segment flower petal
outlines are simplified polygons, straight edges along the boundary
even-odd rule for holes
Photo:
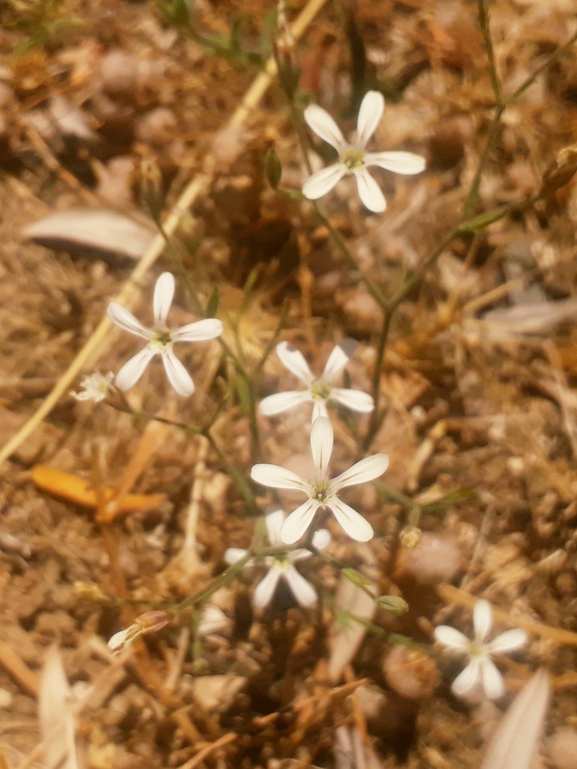
[[[285,489],[298,490],[308,494],[310,490],[310,484],[294,472],[273,464],[260,463],[255,465],[251,468],[250,475],[254,481],[264,486],[281,489]]]
[[[527,643],[528,637],[526,632],[521,629],[512,629],[501,634],[486,645],[487,651],[491,654],[505,653],[519,649]]]
[[[364,162],[366,166],[378,166],[386,170],[396,173],[406,175],[412,175],[420,173],[425,169],[426,165],[425,158],[414,153],[400,152],[389,152],[367,153],[364,157]]]
[[[116,385],[121,391],[126,391],[133,387],[138,382],[152,358],[157,354],[147,346],[125,363],[118,373],[115,380]]]
[[[184,366],[176,356],[171,348],[162,353],[162,359],[166,373],[170,383],[177,393],[183,397],[188,397],[195,391],[195,385],[190,375]]]
[[[171,337],[174,342],[181,341],[188,341],[190,342],[211,340],[221,335],[223,330],[223,325],[220,320],[213,318],[208,318],[188,324],[171,332]]]
[[[473,658],[460,674],[456,678],[451,686],[451,691],[458,697],[462,697],[475,687],[479,680],[481,675],[481,660],[478,658]]]
[[[312,522],[319,505],[317,501],[309,499],[290,514],[285,521],[281,529],[281,539],[284,544],[293,544],[299,540],[304,534]]]
[[[329,544],[331,540],[330,532],[326,529],[319,529],[314,535],[312,541],[313,546],[320,550],[325,549]]]
[[[272,416],[292,408],[300,404],[311,400],[311,396],[309,390],[303,391],[289,391],[278,393],[266,397],[259,403],[259,411],[266,416]]]
[[[362,391],[350,389],[334,388],[331,393],[330,400],[335,400],[343,406],[359,413],[370,413],[374,408],[374,403],[373,399],[369,394]]]
[[[282,573],[287,582],[290,589],[298,603],[305,608],[313,605],[317,602],[317,594],[315,588],[292,566],[290,566]]]
[[[151,339],[154,335],[152,331],[146,328],[123,306],[115,302],[110,302],[107,308],[107,314],[111,321],[125,330],[142,338]]]
[[[280,531],[286,515],[282,509],[277,509],[270,512],[265,515],[265,522],[270,543],[273,547],[282,545],[282,541],[280,538]]]
[[[480,600],[476,602],[473,611],[473,622],[475,642],[482,645],[490,632],[493,622],[491,605],[485,600]]]
[[[326,401],[323,399],[316,399],[312,402],[314,403],[313,408],[311,419],[311,425],[320,417],[328,418],[328,413],[326,405]]]
[[[166,319],[173,300],[175,288],[175,277],[169,272],[165,272],[161,274],[156,282],[153,299],[153,310],[155,326],[164,326],[166,323]]]
[[[483,685],[486,697],[489,699],[499,699],[505,692],[505,687],[502,675],[493,662],[488,658],[481,661],[481,669]]]
[[[307,386],[314,382],[314,377],[307,362],[301,352],[294,346],[286,342],[282,342],[275,347],[277,355],[286,369]]]
[[[326,477],[329,463],[331,457],[333,446],[334,434],[331,422],[327,417],[320,416],[313,422],[310,437],[310,442],[313,461],[316,473],[321,477]]]
[[[274,595],[279,580],[282,574],[280,570],[272,566],[262,581],[256,586],[253,596],[253,605],[256,611],[262,610],[264,608],[270,603]]]
[[[342,488],[374,480],[385,472],[389,464],[389,459],[387,455],[381,454],[376,454],[361,460],[332,480],[332,488],[336,493]]]
[[[303,114],[306,123],[316,135],[339,151],[347,144],[340,129],[330,114],[317,105],[308,105]]]
[[[316,200],[322,197],[335,187],[338,182],[349,172],[347,168],[344,164],[338,163],[320,170],[305,180],[302,188],[302,192],[305,197],[310,200]]]
[[[383,96],[380,92],[372,91],[368,91],[365,95],[361,103],[357,123],[357,128],[356,143],[364,148],[370,138],[374,133],[382,117],[385,107],[385,101]]]
[[[246,555],[247,550],[239,548],[228,548],[225,552],[223,557],[225,562],[230,565],[234,564]]]
[[[348,338],[334,348],[331,353],[328,359],[320,379],[328,384],[332,384],[345,367],[356,350],[357,344],[355,340]]]
[[[453,627],[445,625],[435,627],[434,636],[438,642],[451,649],[463,652],[467,652],[470,646],[470,640],[462,633]]]
[[[333,498],[328,506],[332,511],[337,521],[346,533],[353,539],[357,541],[366,542],[373,538],[374,534],[374,530],[368,521],[361,516],[358,512],[338,498]]]
[[[375,213],[383,212],[386,208],[386,200],[376,181],[364,167],[353,172],[357,182],[358,191],[362,202],[367,209]]]

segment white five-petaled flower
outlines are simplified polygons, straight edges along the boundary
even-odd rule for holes
[[[222,334],[222,323],[219,319],[210,318],[191,323],[176,329],[169,329],[166,324],[166,319],[173,300],[175,288],[175,278],[170,272],[164,272],[157,280],[154,291],[153,303],[154,325],[151,329],[145,327],[124,307],[114,302],[110,303],[107,310],[108,316],[116,325],[133,334],[147,340],[147,346],[132,358],[121,368],[116,377],[116,385],[123,391],[128,390],[138,382],[152,358],[160,354],[170,384],[180,396],[190,396],[194,391],[194,383],[188,372],[173,352],[174,343],[184,341],[203,341],[212,339]]]
[[[282,392],[264,398],[259,405],[260,412],[268,416],[277,414],[304,402],[313,402],[312,419],[313,423],[318,416],[327,416],[327,402],[334,401],[352,410],[362,413],[367,413],[373,410],[374,404],[372,397],[363,391],[333,387],[333,383],[346,365],[356,348],[356,342],[348,338],[332,350],[320,378],[316,379],[310,369],[303,355],[295,347],[284,341],[276,347],[277,354],[284,366],[306,386],[308,390]]]
[[[314,588],[297,570],[293,564],[297,561],[305,559],[311,556],[311,551],[304,549],[297,549],[280,556],[269,556],[265,557],[265,563],[270,566],[268,573],[255,589],[253,597],[253,604],[256,611],[260,611],[268,605],[272,600],[280,579],[285,580],[298,603],[304,607],[309,607],[315,604],[317,600],[317,594]],[[280,547],[283,543],[280,536],[281,528],[285,519],[285,514],[280,508],[267,514],[265,519],[269,540],[272,547]],[[330,543],[330,534],[325,528],[315,532],[312,542],[317,549],[323,549]],[[228,548],[224,554],[225,561],[230,564],[235,563],[246,555],[247,551],[239,548]],[[254,561],[249,561],[248,566],[254,565]]]
[[[381,92],[369,91],[362,100],[358,117],[356,134],[352,142],[348,143],[332,117],[323,109],[317,105],[309,105],[304,112],[305,120],[314,133],[337,150],[339,157],[338,162],[313,174],[304,183],[302,191],[306,198],[315,200],[325,195],[346,175],[351,174],[355,176],[360,198],[363,203],[370,211],[378,213],[386,209],[386,201],[377,183],[367,169],[371,166],[377,166],[392,172],[407,175],[412,175],[422,172],[425,167],[425,158],[409,152],[366,152],[366,145],[378,126],[384,112],[385,102]]]
[[[487,699],[497,699],[505,693],[505,687],[501,673],[491,659],[492,655],[513,651],[523,646],[527,640],[527,634],[522,629],[512,629],[499,635],[491,641],[486,640],[492,628],[492,612],[490,604],[484,600],[480,600],[474,605],[473,616],[474,637],[471,641],[464,634],[452,627],[444,625],[436,627],[434,633],[436,640],[452,650],[469,656],[469,663],[453,682],[451,689],[456,696],[462,697],[481,683]]]
[[[110,372],[104,376],[97,372],[82,378],[81,385],[82,389],[78,392],[72,391],[70,393],[76,400],[81,401],[91,400],[97,402],[104,400],[107,396],[111,381],[114,377],[114,373]]]
[[[388,457],[380,453],[363,459],[332,480],[328,476],[328,468],[333,446],[333,429],[329,419],[321,416],[316,419],[311,427],[310,442],[315,472],[312,480],[307,480],[295,473],[279,466],[270,464],[255,464],[251,470],[251,478],[262,485],[275,488],[301,491],[308,496],[308,500],[291,513],[282,525],[280,536],[283,543],[292,544],[299,540],[310,526],[318,510],[325,507],[330,509],[341,526],[350,537],[358,541],[368,541],[374,536],[372,526],[355,510],[339,498],[338,493],[343,488],[373,480],[385,472],[389,463]]]

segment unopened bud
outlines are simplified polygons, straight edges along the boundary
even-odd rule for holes
[[[555,160],[547,169],[544,174],[541,189],[539,194],[545,197],[550,196],[558,189],[568,184],[571,180],[577,170],[577,145],[571,145],[560,150]]]
[[[264,165],[266,177],[268,182],[273,189],[277,189],[281,180],[282,170],[281,164],[275,149],[271,147],[266,153]]]
[[[377,598],[376,602],[378,606],[395,615],[401,615],[408,611],[408,603],[400,596],[385,595]]]
[[[141,198],[144,205],[147,208],[155,222],[160,221],[162,213],[164,209],[164,197],[162,175],[156,158],[147,158],[142,160],[140,168],[141,174]]]

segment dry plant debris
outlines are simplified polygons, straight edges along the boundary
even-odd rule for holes
[[[0,475],[0,767],[240,769],[529,767],[537,752],[550,769],[574,769],[577,737],[577,239],[577,25],[571,0],[457,0],[240,2],[7,0],[0,9]],[[146,375],[114,381],[136,350],[133,339],[102,320],[112,299],[144,323]],[[450,691],[470,656],[475,673],[499,670],[494,703],[479,690],[465,701]],[[326,510],[334,500],[325,470],[331,454],[330,479],[358,465],[360,483],[343,490],[344,531]],[[211,341],[177,347],[179,365],[171,358],[173,336],[199,321],[212,327]],[[279,526],[303,501],[307,493],[306,537],[294,543]],[[157,297],[153,331],[147,331],[155,282],[162,274],[175,276],[174,304]],[[498,656],[499,638],[517,628],[526,645]],[[444,654],[434,638],[438,636],[466,647],[468,658]],[[362,463],[387,455],[391,464],[382,477]],[[263,516],[272,502],[278,525],[270,541]],[[478,605],[496,626],[490,630],[477,609],[473,642],[466,639]],[[311,445],[311,414],[316,423],[325,438]]]

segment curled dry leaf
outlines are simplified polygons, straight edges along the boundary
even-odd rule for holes
[[[138,259],[148,250],[157,234],[151,224],[144,218],[135,219],[109,209],[90,209],[75,208],[51,214],[25,227],[22,232],[23,236],[49,248],[66,250],[79,255],[112,259],[116,256]]]
[[[333,626],[330,641],[330,652],[328,672],[331,680],[336,683],[340,678],[344,669],[354,657],[366,633],[366,627],[359,622],[355,621],[354,617],[364,620],[372,620],[377,606],[372,598],[359,587],[341,574],[335,602],[335,613],[341,613],[341,621],[337,620]]]
[[[52,646],[47,653],[41,680],[39,699],[39,714],[42,738],[45,744],[44,759],[43,765],[44,769],[55,769],[59,766],[63,769],[78,769],[79,765],[76,752],[75,735],[75,724],[72,694],[63,666],[60,652],[56,646]]]

